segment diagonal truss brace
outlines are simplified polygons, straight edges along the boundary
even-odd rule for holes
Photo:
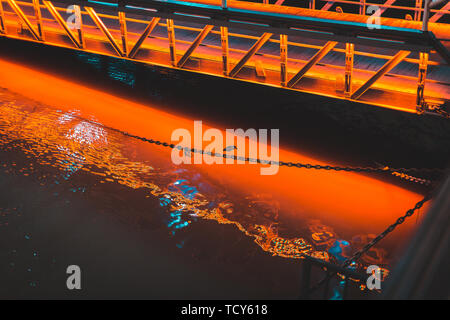
[[[396,1],[397,0],[386,0],[383,6],[378,9],[379,11],[377,14],[376,12],[377,16],[381,16],[385,11],[389,9],[389,7],[393,5]]]
[[[257,41],[249,50],[245,55],[234,67],[230,72],[229,76],[231,77],[235,77],[242,68],[255,53],[269,40],[272,35],[272,33],[264,33]]]
[[[382,66],[377,72],[358,89],[351,95],[351,99],[356,100],[362,96],[372,85],[384,75],[391,70],[410,54],[410,51],[400,51]]]
[[[319,10],[327,11],[334,5],[334,1],[328,1],[328,2],[324,4],[324,6]]]
[[[329,41],[298,71],[296,75],[294,75],[288,83],[287,86],[291,88],[295,86],[302,77],[316,64],[330,51],[337,45],[337,42],[331,41]]]
[[[431,17],[430,16],[429,22],[436,22],[444,15],[447,10],[450,10],[450,2],[449,2],[443,7],[442,7],[440,11],[436,13]]]
[[[18,6],[14,0],[6,0],[9,5],[13,10],[25,24],[31,33],[33,37],[35,40],[42,41],[42,39],[37,31],[35,30],[33,26],[19,6]]]
[[[46,7],[51,14],[56,20],[61,27],[65,30],[70,39],[77,48],[81,49],[83,47],[82,46],[78,40],[72,33],[70,29],[64,20],[54,6],[50,1],[43,0],[43,2]]]
[[[181,68],[186,63],[193,52],[201,43],[213,28],[215,26],[211,25],[206,25],[199,34],[181,58],[178,63],[177,66]]]
[[[122,50],[117,44],[108,29],[103,22],[96,13],[93,8],[89,7],[85,7],[85,9],[91,18],[97,26],[103,33],[108,39],[113,48],[120,57],[125,57],[124,52],[123,54]]]
[[[2,33],[6,33],[6,27],[4,17],[4,13],[2,1],[0,0],[0,34]]]
[[[154,17],[147,26],[143,33],[142,34],[133,47],[128,56],[129,58],[133,59],[136,55],[144,41],[157,25],[159,23],[160,19],[161,18]]]

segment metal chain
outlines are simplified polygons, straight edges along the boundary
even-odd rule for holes
[[[315,165],[311,164],[264,160],[225,154],[209,152],[201,149],[189,148],[180,146],[142,137],[114,128],[90,120],[86,120],[92,123],[101,126],[105,128],[142,141],[166,147],[179,149],[180,151],[204,154],[212,156],[227,158],[249,162],[301,168],[321,170],[330,170],[352,172],[362,172],[371,173],[388,172],[395,175],[399,175],[399,171],[408,172],[443,172],[443,169],[435,168],[391,168],[387,166],[381,167],[345,167],[325,165]],[[353,262],[358,260],[364,254],[390,233],[395,230],[397,226],[401,225],[407,218],[411,216],[427,202],[431,197],[429,193],[411,209],[408,210],[405,215],[398,218],[395,223],[391,225],[370,242],[343,263],[342,267],[347,267]],[[309,291],[311,292],[318,288],[326,281],[335,274],[329,272],[326,277],[320,281]],[[400,176],[403,178],[408,178],[412,181],[416,180],[421,183],[429,184],[430,181],[410,176]]]
[[[428,186],[432,185],[433,181],[427,179],[421,178],[419,178],[414,176],[399,172],[392,172],[392,175],[404,180]]]
[[[108,129],[139,140],[166,147],[178,149],[187,152],[206,154],[212,156],[227,158],[231,158],[237,160],[243,160],[247,162],[252,162],[266,164],[276,164],[280,166],[284,166],[320,170],[320,169],[341,171],[364,172],[389,172],[398,175],[398,171],[444,171],[441,169],[397,168],[381,167],[344,167],[324,165],[316,165],[299,163],[285,162],[278,162],[256,159],[240,157],[232,155],[208,152],[201,149],[187,148],[152,139],[148,139],[143,137],[137,136],[121,130],[103,125],[93,121],[87,120],[88,121]],[[431,193],[429,193],[412,208],[407,211],[406,214],[400,217],[384,231],[343,263],[342,267],[347,267],[353,262],[359,260],[362,255],[364,254],[390,233],[395,230],[397,226],[401,225],[407,218],[411,216],[424,205],[424,203],[431,199]],[[330,273],[315,286],[318,287],[326,280],[334,274]],[[411,180],[415,179],[419,180],[419,178],[409,176]],[[428,184],[428,180],[422,179]]]
[[[431,192],[430,192],[412,208],[408,210],[405,214],[397,219],[396,222],[391,225],[370,242],[361,249],[354,253],[353,256],[344,261],[341,267],[345,268],[349,266],[354,262],[360,259],[362,255],[366,253],[374,246],[405,221],[409,217],[411,216],[418,210],[428,201],[431,199]],[[309,289],[309,294],[310,294],[320,287],[323,284],[336,274],[335,272],[330,272],[313,287]]]
[[[433,111],[437,112],[436,113],[443,117],[447,119],[450,119],[450,113],[447,112],[441,108],[439,108]]]
[[[411,216],[425,204],[425,203],[431,199],[430,192],[412,208],[408,210],[405,214],[397,219],[396,222],[391,225],[384,231],[358,251],[350,258],[345,261],[342,265],[342,267],[348,267],[352,262],[357,260],[364,254],[395,229],[404,222],[407,218]]]
[[[403,179],[422,184],[429,185],[431,181],[402,174],[407,172],[418,173],[441,174],[446,170],[441,168],[395,168],[383,165],[380,165],[376,167],[349,167],[323,165],[294,162],[274,161],[264,160],[257,158],[241,157],[233,155],[221,153],[214,153],[203,150],[202,149],[198,150],[194,148],[188,148],[169,143],[134,135],[125,131],[100,123],[96,121],[87,119],[75,114],[71,114],[71,117],[104,128],[138,140],[161,146],[172,148],[176,148],[185,152],[199,153],[219,157],[255,163],[273,165],[319,170],[328,170],[365,173],[390,173]]]
[[[444,172],[444,169],[438,168],[392,168],[387,166],[371,167],[350,167],[324,165],[294,162],[275,161],[259,159],[259,158],[242,157],[230,154],[209,152],[202,149],[189,148],[161,141],[138,136],[119,129],[113,128],[91,120],[84,119],[74,115],[75,118],[79,118],[83,120],[121,134],[136,139],[153,144],[171,148],[175,148],[188,153],[195,153],[204,154],[221,158],[226,158],[253,163],[301,168],[320,170],[328,170],[364,173],[383,173],[406,172],[439,173]]]
[[[309,164],[278,161],[274,161],[264,160],[225,154],[209,152],[201,149],[188,148],[156,140],[138,136],[107,125],[72,114],[72,117],[104,128],[138,140],[166,147],[179,149],[180,151],[205,154],[218,157],[229,158],[236,160],[241,160],[249,162],[301,168],[321,170],[333,170],[337,171],[374,173],[379,172],[388,172],[395,175],[403,175],[398,171],[409,172],[444,172],[444,169],[436,168],[391,168],[387,166],[371,167],[345,167],[325,165],[317,165]],[[395,230],[397,226],[401,225],[407,218],[411,216],[427,202],[431,199],[431,191],[412,208],[407,211],[406,214],[400,217],[384,231],[343,263],[342,267],[348,267],[352,262],[356,261],[369,250],[390,233]],[[317,283],[314,287],[310,289],[310,293],[317,289],[326,281],[332,277],[335,273],[329,272],[326,277]],[[414,180],[422,180],[428,185],[430,181],[410,176],[405,177]],[[401,178],[405,178],[404,174]]]

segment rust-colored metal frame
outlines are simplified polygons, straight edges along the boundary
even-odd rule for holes
[[[43,4],[45,5],[47,9],[55,19],[58,23],[65,31],[67,35],[75,46],[80,49],[83,48],[83,47],[79,40],[75,37],[65,21],[61,16],[55,7],[52,2],[44,0],[43,0]],[[9,0],[7,1],[14,2],[14,0],[13,0]]]
[[[380,8],[379,15],[383,15],[388,9],[414,12],[413,19],[416,21],[420,21],[424,10],[423,4],[423,0],[416,0],[414,4],[412,0],[411,1],[412,5],[396,5],[397,0],[385,0],[383,4],[370,2],[370,0],[359,0],[358,2],[354,1],[342,0],[324,0],[327,2],[320,8],[317,7],[316,0],[309,0],[308,8],[310,9],[328,11],[336,4],[341,4],[352,5],[359,8],[359,15],[367,15],[366,8],[370,6],[376,6]],[[439,9],[432,9],[429,11],[433,14],[429,21],[432,22],[438,22],[443,17],[450,14],[450,3],[448,3]],[[275,3],[281,6],[284,2],[284,0],[279,0]]]
[[[6,32],[6,28],[4,14],[3,4],[1,0],[0,1],[0,34],[5,34]]]
[[[279,44],[279,81],[278,86],[298,90],[302,90],[299,84],[302,78],[331,51],[341,52],[345,54],[344,78],[344,95],[335,94],[336,98],[359,100],[382,77],[388,73],[401,62],[406,60],[419,64],[419,71],[417,82],[417,110],[421,109],[423,102],[427,68],[429,64],[438,64],[436,62],[429,60],[428,52],[421,52],[419,59],[407,58],[411,51],[399,50],[393,57],[355,51],[355,44],[346,41],[344,49],[337,48],[338,41],[328,41],[322,46],[303,44],[288,41],[288,34],[279,34],[279,39],[275,38],[273,33],[263,32],[260,37],[246,35],[246,39],[256,39],[250,50],[244,51],[230,48],[229,41],[230,35],[234,37],[245,36],[234,33],[230,34],[227,26],[220,26],[216,31],[213,24],[207,24],[201,29],[176,26],[173,19],[165,19],[166,23],[161,23],[161,18],[154,17],[149,21],[138,21],[147,25],[132,47],[128,36],[127,21],[138,22],[133,18],[127,18],[126,13],[120,10],[114,15],[102,13],[98,14],[92,6],[84,6],[84,12],[78,4],[73,6],[79,24],[76,36],[57,10],[64,10],[55,7],[51,1],[42,0],[43,6],[40,5],[40,0],[30,0],[35,13],[36,29],[20,7],[18,3],[25,5],[23,1],[9,0],[2,0],[7,2],[14,12],[29,30],[34,40],[51,44],[45,40],[41,9],[45,8],[62,28],[76,49],[89,49],[85,45],[84,39],[82,15],[88,15],[105,38],[104,42],[109,43],[118,57],[140,60],[137,54],[154,29],[158,26],[165,26],[167,30],[168,52],[171,66],[175,68],[189,68],[187,63],[201,43],[211,32],[220,35],[220,47],[222,54],[222,75],[229,77],[242,79],[241,72],[245,66],[254,67],[248,63],[256,53],[268,42],[274,42]],[[354,55],[364,55],[385,58],[387,62],[353,93]],[[303,66],[293,73],[288,64],[296,59],[287,56],[289,46],[302,46],[318,50],[309,60],[303,62]],[[198,35],[189,45],[178,61],[177,57],[175,28],[182,28],[199,31]],[[121,44],[117,43],[110,29],[101,18],[118,19],[120,29],[114,31],[121,37]],[[0,0],[0,32],[8,36],[3,8]],[[230,50],[244,53],[231,69]],[[264,64],[258,60],[255,64],[260,73],[265,75]],[[316,5],[312,1],[310,5]],[[252,81],[258,82],[258,78]]]

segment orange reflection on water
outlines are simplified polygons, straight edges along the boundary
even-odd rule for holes
[[[239,165],[194,165],[205,174],[231,189],[243,192],[250,192],[260,195],[269,194],[287,209],[284,214],[295,220],[296,216],[315,218],[337,227],[363,234],[378,233],[382,231],[421,199],[421,195],[374,178],[354,173],[322,171],[282,167],[275,176],[260,176],[260,165],[251,164]],[[0,60],[0,85],[28,97],[67,112],[78,110],[80,116],[89,119],[94,118],[102,124],[140,136],[169,142],[173,131],[180,128],[193,129],[193,120],[180,115],[170,114],[161,110],[156,106],[138,104],[101,91],[95,90],[69,80],[50,75],[18,64]],[[280,160],[321,164],[326,163],[302,155],[300,151],[280,149]],[[227,219],[227,211],[218,209],[214,214],[208,213],[206,218],[216,220],[223,223],[235,223],[243,232],[250,232],[239,223]],[[401,240],[414,228],[414,219],[407,221],[396,233],[395,238]],[[269,238],[257,240],[263,248],[272,239],[276,239],[276,234],[271,235],[267,227],[257,234],[267,234]],[[170,149],[161,147],[161,156],[170,161]],[[280,250],[289,250],[290,244],[283,247],[280,243]],[[282,143],[283,133],[279,135]]]

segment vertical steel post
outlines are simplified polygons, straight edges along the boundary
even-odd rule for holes
[[[42,20],[42,16],[40,8],[40,0],[33,0],[33,5],[35,16],[37,23],[37,31],[42,41],[44,41],[43,29]]]
[[[263,4],[269,4],[269,0],[263,0]]]
[[[416,0],[416,4],[415,6],[416,8],[414,16],[414,20],[416,21],[420,21],[421,19],[421,12],[422,8],[423,0]]]
[[[423,15],[422,30],[423,32],[427,32],[428,30],[428,25],[430,10],[430,4],[431,0],[425,0],[425,5]]]
[[[84,39],[82,29],[82,18],[81,9],[79,5],[74,5],[73,8],[75,16],[76,26],[79,42],[81,48],[85,48],[84,41]]]
[[[121,48],[120,47],[116,42],[113,36],[108,29],[108,28],[101,19],[96,12],[92,7],[86,7],[87,6],[84,7],[87,12],[92,20],[93,20],[95,24],[102,32],[106,37],[111,45],[118,56],[123,57],[124,57],[124,55]]]
[[[419,112],[421,112],[423,106],[424,98],[424,93],[425,83],[427,71],[428,61],[429,55],[428,53],[424,53],[420,52],[419,66],[418,83],[417,92],[417,96],[416,107]]]
[[[360,10],[359,14],[361,15],[365,15],[366,13],[366,0],[360,0]]]
[[[229,70],[229,58],[228,60],[229,52],[228,33],[228,27],[220,27],[221,33],[222,56],[223,64],[223,72],[224,76],[228,76]]]
[[[0,33],[6,33],[6,27],[4,17],[3,5],[2,0],[0,0]]]
[[[310,0],[309,3],[309,9],[315,10],[315,0]]]
[[[124,56],[128,56],[128,49],[127,30],[126,19],[125,12],[120,11],[119,10],[118,15],[120,26],[121,35],[122,41],[122,51],[124,55]]]
[[[40,41],[41,41],[41,39],[38,32],[36,31],[31,23],[20,7],[17,4],[14,0],[7,0],[8,4],[11,8],[17,15],[19,18],[18,22],[19,24],[19,29],[20,27],[19,33],[23,33],[23,24],[25,24],[28,29],[31,33],[34,39]]]
[[[173,20],[171,19],[167,19],[167,27],[168,37],[170,52],[170,57],[172,65],[175,66],[177,65],[176,61],[175,34]]]
[[[280,70],[281,86],[284,86],[283,87],[287,85],[287,50],[288,46],[287,41],[287,35],[281,34],[280,35]]]
[[[354,44],[352,43],[346,43],[345,60],[345,69],[344,90],[344,95],[346,98],[350,98],[352,91],[352,76],[354,61]]]

